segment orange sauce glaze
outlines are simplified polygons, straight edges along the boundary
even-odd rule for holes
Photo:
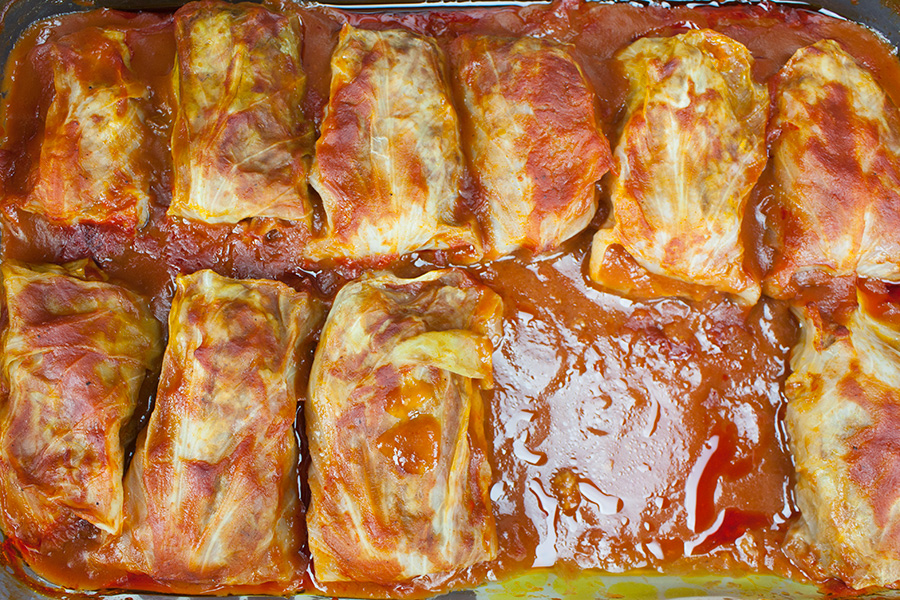
[[[715,293],[693,302],[672,299],[631,301],[604,292],[586,279],[591,229],[545,257],[518,256],[465,268],[504,297],[506,311],[503,340],[494,353],[495,385],[488,407],[488,435],[492,441],[493,499],[500,540],[500,558],[456,576],[441,587],[465,587],[534,567],[628,571],[638,569],[670,572],[769,572],[803,578],[779,550],[795,511],[792,499],[792,467],[781,423],[789,353],[797,338],[797,327],[784,302],[766,299],[748,310]],[[174,50],[171,15],[99,11],[54,18],[36,25],[19,42],[5,74],[6,110],[2,125],[6,141],[0,154],[4,206],[0,219],[4,257],[35,262],[61,262],[90,256],[112,277],[153,298],[155,313],[165,323],[176,273],[209,267],[229,276],[277,278],[330,299],[343,283],[365,268],[391,266],[397,274],[412,275],[453,262],[454,257],[438,252],[370,264],[310,265],[303,257],[304,239],[285,223],[260,220],[229,226],[200,226],[164,218],[171,193],[171,163],[166,153],[148,157],[156,170],[150,224],[133,238],[104,226],[59,227],[17,209],[15,202],[33,186],[44,116],[52,96],[45,42],[87,25],[110,25],[126,29],[135,71],[151,85],[155,106],[154,127],[162,140],[168,139],[173,107],[170,77]],[[872,71],[896,102],[900,97],[900,66],[886,45],[864,28],[805,10],[768,5],[670,9],[564,1],[549,5],[386,14],[305,8],[282,0],[274,8],[299,13],[305,28],[303,63],[309,77],[306,112],[318,127],[328,95],[329,60],[342,21],[369,28],[401,27],[437,37],[444,47],[459,32],[544,36],[571,43],[596,92],[598,115],[614,145],[626,84],[611,60],[616,51],[643,35],[672,35],[694,27],[712,27],[746,44],[756,58],[755,77],[766,82],[797,48],[827,37],[837,38]],[[772,197],[766,175],[753,193],[744,232],[759,273],[769,264],[765,223]],[[79,542],[62,557],[31,557],[63,584],[87,585],[74,562]],[[387,589],[364,586],[323,588],[328,593],[422,595],[432,591],[427,580]],[[594,228],[609,214],[606,183],[598,187],[602,205]],[[123,583],[139,588],[156,587],[137,578]],[[874,286],[871,294],[887,297],[895,292]],[[828,309],[840,313],[841,300]]]

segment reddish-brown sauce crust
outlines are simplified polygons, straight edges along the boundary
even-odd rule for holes
[[[713,292],[712,288],[684,282],[650,272],[642,266],[619,244],[613,244],[606,251],[600,269],[603,279],[610,287],[636,299],[649,299],[664,296],[675,296],[701,300]]]
[[[752,309],[742,309],[716,293],[693,303],[670,299],[634,303],[602,292],[586,279],[590,230],[547,257],[520,256],[468,268],[471,274],[499,293],[505,301],[504,337],[494,356],[496,387],[487,405],[487,433],[495,482],[492,495],[500,542],[500,559],[455,576],[450,585],[460,588],[556,561],[561,569],[771,572],[800,578],[779,549],[795,509],[791,500],[792,468],[781,424],[788,353],[797,338],[796,325],[784,303],[764,299]],[[90,255],[112,277],[152,297],[156,316],[164,322],[171,301],[174,274],[210,267],[227,276],[277,278],[316,291],[327,300],[363,266],[350,264],[310,265],[301,256],[305,239],[284,223],[262,221],[210,227],[165,220],[171,186],[170,158],[164,151],[149,157],[155,169],[149,226],[133,236],[100,224],[60,228],[13,206],[31,188],[52,84],[45,46],[37,44],[93,24],[125,28],[135,70],[152,86],[158,136],[168,139],[172,102],[169,78],[175,55],[171,15],[95,12],[56,18],[33,27],[16,48],[6,74],[7,106],[3,128],[8,141],[0,153],[0,175],[7,204],[1,217],[4,257],[34,262],[60,262]],[[747,45],[756,59],[754,75],[766,83],[798,48],[826,37],[839,38],[846,49],[871,71],[897,104],[900,99],[900,63],[874,34],[856,25],[811,12],[769,5],[719,8],[668,8],[562,2],[519,8],[450,10],[386,14],[298,8],[286,0],[270,2],[273,7],[299,12],[304,24],[303,66],[309,78],[305,110],[318,129],[328,97],[330,56],[342,22],[369,28],[399,27],[435,36],[443,49],[460,32],[544,36],[571,44],[596,93],[598,118],[614,146],[627,85],[611,59],[615,52],[642,35],[673,35],[692,27],[711,27]],[[771,181],[765,174],[753,194],[743,230],[755,264],[764,272],[772,260],[761,218],[771,203]],[[827,314],[841,315],[851,303],[848,285],[822,283],[806,293]],[[449,262],[450,256],[439,252],[410,257],[393,265],[395,273],[409,276]],[[39,559],[61,581],[78,582],[70,552]],[[427,581],[387,589],[361,585],[341,592],[360,594],[425,595]],[[84,548],[89,531],[73,540],[73,548]]]
[[[897,426],[900,421],[900,406],[896,393],[888,392],[879,397],[867,401],[867,395],[860,386],[861,377],[848,377],[840,383],[840,393],[860,404],[873,418],[873,426],[861,430],[850,438],[849,443],[852,449],[847,458],[850,465],[850,477],[854,483],[872,490],[871,496],[874,510],[876,526],[880,528],[891,527],[885,534],[888,539],[897,539],[900,534],[896,526],[890,527],[890,511],[900,492],[900,431]]]

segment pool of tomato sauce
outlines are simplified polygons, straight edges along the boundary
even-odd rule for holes
[[[565,574],[589,568],[612,572],[719,573],[771,573],[803,579],[779,548],[795,513],[792,497],[792,467],[782,423],[789,352],[798,334],[786,302],[766,298],[746,309],[715,293],[691,302],[672,298],[636,302],[604,292],[585,277],[591,234],[608,213],[607,177],[598,187],[602,207],[591,229],[547,256],[516,256],[463,268],[504,297],[504,334],[494,356],[496,386],[489,398],[488,423],[494,481],[491,491],[499,538],[499,559],[455,575],[449,582],[418,581],[388,589],[362,585],[321,587],[308,571],[304,583],[331,594],[422,596],[439,589],[464,588],[537,568],[554,568]],[[58,263],[90,256],[111,277],[151,297],[156,316],[165,323],[177,273],[210,267],[228,276],[277,278],[329,301],[342,284],[366,269],[387,268],[408,276],[464,260],[438,251],[367,264],[311,264],[302,253],[307,236],[286,223],[261,220],[230,226],[203,226],[165,219],[171,184],[171,163],[166,151],[149,157],[154,169],[150,225],[133,235],[102,226],[59,227],[15,207],[32,186],[52,84],[45,43],[88,25],[112,25],[126,30],[135,72],[150,84],[155,111],[149,118],[161,140],[168,139],[173,100],[169,79],[174,56],[171,14],[98,12],[57,17],[27,31],[13,53],[5,77],[4,144],[0,153],[2,252],[5,259]],[[571,43],[597,94],[597,113],[614,145],[626,87],[612,60],[614,53],[641,35],[673,35],[695,27],[712,27],[746,44],[755,58],[754,76],[765,83],[798,48],[826,37],[837,38],[872,71],[896,103],[900,96],[900,67],[887,46],[863,27],[805,10],[774,5],[715,8],[673,8],[565,3],[519,7],[380,14],[302,8],[285,1],[269,4],[299,14],[304,25],[303,64],[309,79],[305,114],[318,126],[328,96],[329,60],[342,21],[369,28],[400,27],[435,37],[444,45],[459,32],[541,36]],[[750,198],[744,232],[750,269],[763,273],[770,258],[766,219],[772,220],[771,182],[766,172]],[[72,557],[90,546],[91,530],[73,532],[73,548],[31,559],[43,574],[71,587],[91,584]],[[852,284],[826,282],[803,292],[830,314],[843,315],[852,304]],[[152,376],[145,387],[145,402],[133,430],[147,421],[155,385]],[[623,277],[648,278],[632,261],[617,262]],[[867,293],[875,299],[893,299],[897,291],[873,284]],[[119,583],[138,589],[157,586],[135,577]],[[14,538],[3,547],[7,561],[13,554]],[[305,449],[302,424],[297,437]]]

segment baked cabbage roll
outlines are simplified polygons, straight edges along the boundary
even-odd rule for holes
[[[221,2],[202,2],[188,4],[175,14],[176,57],[175,84],[177,106],[172,143],[174,167],[174,192],[168,215],[209,223],[234,223],[250,217],[274,217],[311,224],[311,211],[307,179],[312,150],[312,130],[301,109],[306,82],[300,59],[301,30],[298,17],[281,15],[252,4],[233,5]]]
[[[630,87],[621,137],[615,150],[612,195],[614,226],[597,231],[593,243],[589,274],[594,281],[627,294],[639,286],[610,276],[604,263],[622,249],[649,273],[733,294],[751,305],[760,296],[760,285],[745,266],[745,248],[740,235],[747,199],[766,163],[765,134],[768,106],[766,88],[752,80],[753,57],[743,45],[712,30],[696,30],[667,38],[642,38],[616,56]]]
[[[401,30],[371,31],[344,25],[331,60],[332,75],[329,100],[322,123],[311,179],[323,202],[327,221],[325,242],[311,252],[326,256],[353,258],[399,255],[426,249],[467,249],[479,246],[471,226],[458,220],[463,164],[458,119],[449,94],[443,53],[431,38],[420,37]]]
[[[491,471],[487,458],[482,390],[492,387],[492,349],[499,336],[502,305],[499,296],[458,270],[439,270],[411,280],[387,275],[367,276],[346,285],[336,297],[316,351],[306,409],[306,429],[312,457],[308,476],[312,499],[308,516],[309,543],[316,579],[321,582],[358,581],[388,585],[421,576],[455,571],[496,557],[497,539],[489,493]]]
[[[900,282],[900,114],[869,71],[860,65],[833,40],[824,40],[797,51],[776,77],[770,136],[774,181],[777,245],[773,265],[766,282],[768,292],[780,296],[796,277],[800,282],[819,273],[832,276],[853,275]]]
[[[307,345],[320,316],[320,305],[308,295],[275,281],[228,279],[208,270],[178,277],[169,322],[169,335],[156,402],[146,430],[142,432],[125,481],[125,532],[113,549],[111,562],[129,572],[149,576],[153,583],[141,584],[146,588],[184,593],[251,591],[282,594],[298,590],[305,567],[301,550],[304,523],[297,485],[298,446],[293,427],[304,379],[299,369],[301,358],[312,348]]]
[[[597,209],[595,184],[612,165],[609,144],[597,126],[592,88],[566,46],[530,37],[516,39],[463,35],[450,44],[450,54],[455,78],[461,87],[463,101],[461,113],[469,134],[471,166],[479,189],[481,218],[489,256],[499,256],[523,247],[537,253],[550,250],[586,228]]]
[[[31,267],[6,261],[1,268],[9,325],[4,337],[2,366],[8,394],[0,410],[0,510],[4,533],[27,551],[41,552],[64,543],[82,521],[110,534],[121,531],[123,520],[123,489],[124,451],[120,433],[135,411],[146,372],[156,368],[161,350],[161,329],[143,298],[105,280],[92,264],[82,261],[64,266]]]
[[[151,170],[142,153],[154,135],[148,124],[151,109],[149,88],[135,76],[130,66],[131,52],[126,44],[124,32],[96,27],[89,27],[52,42],[49,49],[55,95],[47,112],[35,186],[22,205],[25,210],[43,215],[52,222],[65,225],[84,223],[109,224],[132,230],[146,225],[149,215]]]
[[[792,373],[784,387],[789,401],[785,418],[796,469],[796,501],[802,515],[788,536],[789,555],[815,579],[836,578],[857,589],[872,586],[897,587],[900,577],[900,446],[896,443],[900,414],[900,324],[880,318],[864,300],[852,315],[846,328],[826,327],[815,311],[805,311],[801,339],[791,359]]]

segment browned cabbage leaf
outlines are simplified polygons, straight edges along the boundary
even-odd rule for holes
[[[234,223],[249,217],[275,217],[311,224],[311,213],[306,180],[312,148],[312,130],[301,111],[306,81],[300,60],[301,31],[298,18],[274,13],[252,4],[233,5],[219,2],[192,3],[175,13],[177,56],[175,79],[177,110],[172,141],[174,168],[174,192],[168,214],[209,223]]]
[[[794,277],[802,282],[818,272],[833,276],[856,275],[900,282],[900,113],[870,73],[832,40],[824,40],[798,51],[775,78],[774,110],[770,133],[775,189],[776,228],[780,231],[774,263],[766,281],[768,293],[781,296]]]
[[[8,386],[8,396],[0,411],[0,516],[5,534],[38,553],[67,541],[79,519],[111,534],[121,531],[123,520],[123,448],[119,431],[133,415],[146,372],[156,367],[161,350],[161,326],[151,315],[144,299],[116,285],[91,279],[97,271],[84,261],[62,267],[52,266],[30,267],[7,261],[1,267],[9,324],[3,342],[3,376]]]
[[[131,573],[148,575],[154,583],[140,586],[184,593],[236,591],[296,592],[305,566],[300,550],[304,523],[297,489],[298,447],[293,427],[298,401],[305,379],[299,371],[299,361],[309,350],[308,342],[321,314],[319,302],[276,281],[232,280],[207,270],[179,277],[169,319],[169,336],[156,403],[146,430],[142,433],[125,482],[125,524],[123,537],[114,541],[106,559],[112,565]]]
[[[79,223],[104,223],[132,229],[145,225],[149,218],[150,170],[142,154],[153,134],[147,124],[150,93],[148,87],[137,79],[130,66],[131,54],[122,31],[89,27],[53,42],[50,49],[55,95],[47,113],[35,188],[22,204],[25,210],[44,215],[52,222],[69,225]]]
[[[463,168],[458,119],[449,94],[443,53],[432,39],[397,30],[371,31],[344,25],[331,60],[332,74],[330,96],[317,145],[311,181],[321,196],[327,217],[327,240],[309,252],[317,255],[356,258],[398,255],[425,249],[472,248],[479,245],[472,229],[457,219]]]
[[[900,422],[900,327],[875,317],[864,300],[852,315],[847,327],[834,331],[823,326],[817,312],[804,311],[802,337],[791,358],[792,373],[784,387],[789,400],[786,422],[797,474],[796,501],[802,515],[788,536],[788,553],[816,579],[837,578],[857,589],[869,586],[896,586],[900,578],[900,445],[896,437]]]
[[[743,45],[712,30],[696,30],[667,38],[642,38],[616,56],[630,84],[626,119],[614,156],[615,177],[612,192],[614,226],[597,231],[593,242],[590,269],[591,279],[614,288],[621,287],[604,277],[603,261],[609,247],[618,244],[648,272],[738,295],[745,303],[755,303],[761,293],[759,283],[745,270],[741,228],[748,197],[767,161],[764,142],[768,103],[765,87],[752,80],[753,57]]]
[[[492,348],[499,334],[502,305],[499,296],[458,270],[442,270],[409,280],[387,275],[368,276],[346,285],[338,294],[324,328],[313,365],[305,417],[311,455],[309,477],[311,504],[308,516],[309,542],[317,579],[322,582],[359,581],[384,584],[461,569],[496,557],[497,541],[489,494],[491,472],[487,458],[481,390],[492,387]]]
[[[540,252],[552,249],[587,227],[597,208],[595,184],[611,166],[609,145],[599,128],[595,117],[593,90],[566,46],[530,37],[516,39],[463,35],[452,42],[450,53],[456,79],[462,88],[464,120],[470,131],[471,164],[482,195],[482,218],[491,257],[507,254],[520,247]]]

